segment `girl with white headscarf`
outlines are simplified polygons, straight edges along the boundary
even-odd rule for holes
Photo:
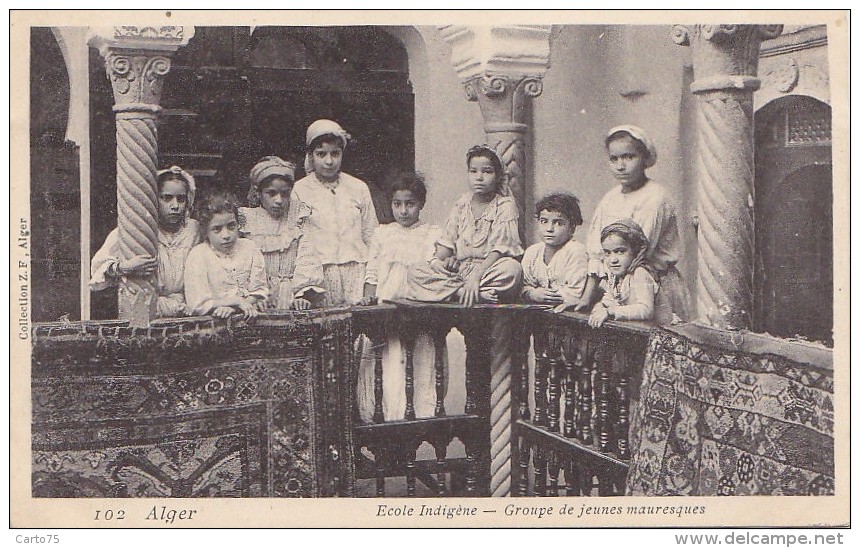
[[[595,210],[588,230],[587,247],[589,258],[589,276],[583,296],[576,308],[582,310],[589,308],[596,299],[598,283],[607,276],[602,260],[604,254],[601,244],[601,232],[605,227],[622,219],[631,219],[640,226],[648,242],[644,255],[644,259],[660,288],[658,299],[662,308],[669,308],[682,321],[690,320],[689,292],[676,266],[682,252],[682,246],[675,209],[664,187],[653,181],[644,172],[656,163],[657,153],[655,145],[642,128],[631,125],[622,125],[610,129],[605,140],[611,174],[620,184],[606,193]]]
[[[138,256],[125,260],[121,260],[118,228],[112,231],[91,261],[91,279],[89,284],[92,291],[97,291],[124,283],[127,276],[143,277],[157,272],[157,317],[183,316],[187,314],[184,293],[184,266],[187,255],[193,246],[200,242],[198,222],[190,218],[196,192],[195,179],[177,165],[157,172],[158,202],[158,257]]]
[[[326,306],[353,305],[361,301],[363,297],[365,273],[370,244],[378,222],[369,187],[359,179],[341,171],[344,152],[351,137],[336,121],[322,119],[308,126],[306,137],[306,166],[307,176],[295,183],[291,198],[289,219],[292,224],[306,212],[310,212],[302,223],[304,234],[315,248],[323,267]]]

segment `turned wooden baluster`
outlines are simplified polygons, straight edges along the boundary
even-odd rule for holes
[[[435,417],[442,417],[446,415],[444,403],[446,390],[445,381],[445,366],[444,361],[446,345],[446,340],[448,329],[448,325],[437,325],[433,327],[432,337],[434,342],[435,360],[434,368],[435,376],[435,391],[436,399],[434,413]]]
[[[547,362],[548,332],[544,323],[542,332],[534,335],[535,359],[534,392],[534,424],[541,426],[545,425],[546,419],[546,387],[545,382]]]
[[[601,358],[598,363],[598,376],[597,397],[599,440],[599,450],[604,453],[611,451],[613,425],[610,420],[611,414],[611,380],[612,376],[611,369],[611,360],[607,360],[601,353]]]
[[[515,354],[515,372],[518,377],[518,392],[517,396],[518,402],[518,411],[519,417],[523,420],[530,420],[530,410],[528,398],[529,394],[528,355],[528,349],[531,336],[529,330],[524,326],[520,333],[519,345]]]
[[[444,496],[446,492],[446,485],[445,470],[447,454],[447,448],[448,444],[446,440],[442,439],[438,439],[432,443],[435,452],[437,473],[436,482],[436,490],[438,496]]]
[[[564,364],[565,368],[564,385],[564,399],[565,405],[563,435],[568,438],[577,436],[576,427],[577,403],[576,392],[576,381],[575,372],[578,361],[578,354],[575,343],[576,339],[575,335],[571,334],[567,334],[565,338],[564,353]]]
[[[598,496],[603,497],[612,496],[614,493],[614,479],[612,474],[608,469],[601,468],[597,473],[598,487]]]
[[[406,473],[407,493],[407,497],[415,497],[416,493],[416,486],[415,465],[417,446],[414,445],[406,449]]]
[[[376,481],[376,497],[385,497],[385,466],[383,460],[383,455],[385,452],[385,447],[381,444],[371,450],[375,456]]]
[[[618,398],[617,405],[617,413],[618,419],[615,437],[617,443],[618,457],[621,459],[628,459],[630,456],[628,437],[629,433],[629,407],[630,403],[629,390],[629,364],[627,350],[624,348],[619,348],[616,352],[616,358],[618,365],[619,374],[617,380],[617,394]]]
[[[588,335],[582,337],[580,355],[581,364],[579,368],[580,372],[579,386],[580,406],[579,419],[580,433],[580,441],[587,446],[593,444],[592,419],[593,414],[592,401],[592,389],[593,357],[592,345]]]
[[[547,496],[554,497],[558,496],[559,473],[561,468],[559,458],[555,450],[550,450],[547,465],[547,469],[549,480],[549,484]]]
[[[477,373],[476,368],[480,362],[478,355],[479,349],[479,344],[474,334],[470,330],[464,333],[464,337],[466,348],[466,369],[465,373],[466,395],[466,400],[464,408],[465,414],[475,414],[477,407],[475,400],[476,378]]]
[[[534,492],[536,496],[542,497],[546,496],[546,469],[547,465],[546,450],[536,445],[534,449],[533,466],[534,464]]]
[[[374,353],[374,410],[373,419],[374,423],[380,423],[385,422],[383,407],[383,353],[382,332],[370,331],[370,335],[367,335]]]
[[[517,495],[523,497],[528,495],[529,471],[529,462],[531,457],[532,449],[531,445],[526,439],[521,437],[519,440],[518,455],[519,479],[519,483],[517,487]]]
[[[466,490],[467,496],[476,496],[477,492],[477,468],[478,464],[477,451],[477,444],[470,442],[465,445],[467,466],[466,469]]]
[[[561,335],[560,330],[553,329],[548,338],[548,357],[547,364],[549,381],[548,385],[548,429],[553,432],[559,432],[560,414],[561,378],[560,370],[562,365],[561,354],[559,344]]]
[[[567,464],[564,470],[566,487],[566,496],[580,496],[582,493],[582,471],[575,461],[572,458]]]
[[[404,418],[407,420],[415,420],[416,416],[414,401],[414,351],[416,340],[416,333],[414,325],[407,325],[401,332],[401,346],[405,351],[406,356],[405,371],[405,389],[406,405]]]

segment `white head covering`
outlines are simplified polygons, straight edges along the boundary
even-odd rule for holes
[[[157,180],[161,180],[164,175],[170,173],[178,176],[185,181],[188,189],[186,201],[187,205],[186,210],[186,217],[190,216],[194,203],[196,195],[196,183],[194,177],[180,167],[175,165],[168,168],[157,171]]]
[[[295,165],[276,156],[266,156],[256,163],[250,171],[249,178],[253,185],[258,185],[268,177],[275,175],[289,179],[290,181],[294,181],[295,177]]]
[[[344,149],[352,136],[344,130],[337,122],[326,119],[321,119],[314,122],[308,127],[306,135],[306,146],[309,147],[314,140],[323,135],[332,135],[340,139]],[[305,163],[305,172],[310,174],[313,170],[313,164],[311,160],[312,151],[308,150],[306,154]]]
[[[657,157],[657,153],[656,148],[653,142],[642,128],[632,125],[620,125],[609,130],[606,139],[608,143],[609,138],[618,133],[625,133],[642,144],[648,153],[648,158],[645,159],[645,167],[651,167],[656,163]]]

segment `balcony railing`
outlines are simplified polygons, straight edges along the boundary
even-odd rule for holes
[[[33,409],[33,496],[535,496],[624,495],[631,456],[630,426],[641,396],[643,366],[653,334],[649,325],[633,322],[607,322],[600,330],[587,327],[587,316],[574,313],[554,314],[539,307],[520,305],[482,305],[466,308],[455,305],[400,302],[361,308],[272,313],[254,320],[198,318],[157,321],[147,328],[133,328],[122,322],[86,322],[37,325],[34,330],[32,389]],[[403,415],[386,418],[383,349],[396,336],[404,352]],[[419,337],[432,342],[432,411],[416,412],[416,371],[429,365],[416,362],[415,344]],[[371,368],[372,414],[362,421],[356,389],[362,364]],[[824,368],[816,376],[824,398],[832,388]],[[462,335],[462,346],[447,347],[454,329]],[[828,425],[814,424],[826,437]]]

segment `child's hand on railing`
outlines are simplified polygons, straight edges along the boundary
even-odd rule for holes
[[[472,306],[480,301],[480,277],[474,275],[469,277],[463,287],[462,293],[460,301],[464,306]]]
[[[528,295],[529,299],[533,302],[541,304],[554,305],[559,305],[563,303],[563,297],[556,289],[539,287],[529,288]]]
[[[243,315],[246,319],[250,319],[254,318],[259,315],[259,311],[258,302],[254,299],[247,298],[243,298],[240,302],[238,306],[239,310],[243,313]]]
[[[299,297],[293,300],[292,307],[295,310],[307,310],[311,308],[311,302],[304,298]]]
[[[574,301],[572,302],[564,302],[556,306],[552,310],[552,312],[557,313],[561,313],[567,310],[574,309],[578,302]]]
[[[219,306],[212,311],[212,316],[218,318],[225,319],[229,317],[234,313],[234,309],[232,307],[224,306]]]
[[[594,308],[591,313],[588,320],[588,324],[593,328],[597,328],[602,326],[609,317],[609,312],[607,308],[601,304],[597,304]]]

